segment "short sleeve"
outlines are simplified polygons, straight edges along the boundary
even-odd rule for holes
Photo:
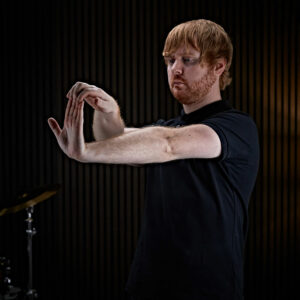
[[[253,159],[258,159],[259,153],[259,148],[257,128],[254,122],[251,117],[244,113],[238,112],[223,112],[212,117],[200,123],[210,126],[218,135],[221,143],[221,154],[218,158],[219,161],[228,160],[232,160],[248,162]]]

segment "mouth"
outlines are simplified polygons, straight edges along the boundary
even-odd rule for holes
[[[175,90],[179,91],[184,90],[185,86],[185,84],[181,82],[179,83],[178,81],[177,83],[173,83],[172,89],[175,91]]]
[[[185,83],[181,81],[173,81],[173,86],[178,85],[182,85]]]

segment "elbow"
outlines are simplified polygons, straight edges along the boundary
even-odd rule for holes
[[[168,161],[177,159],[176,150],[173,140],[173,136],[168,135],[167,137],[166,135],[164,146],[164,152],[166,156],[166,160]]]
[[[167,137],[166,140],[164,148],[164,152],[169,156],[172,156],[174,153],[174,148],[172,144],[171,138],[169,137]]]

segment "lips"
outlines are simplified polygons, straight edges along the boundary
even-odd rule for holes
[[[179,89],[183,88],[184,83],[180,81],[174,81],[172,87],[175,89]]]
[[[179,80],[174,80],[173,83],[173,87],[175,85],[179,85],[184,84],[184,82]]]

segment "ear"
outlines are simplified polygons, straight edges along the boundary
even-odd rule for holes
[[[227,62],[225,58],[220,58],[218,59],[217,59],[213,69],[216,75],[221,76],[222,73],[224,72]]]

